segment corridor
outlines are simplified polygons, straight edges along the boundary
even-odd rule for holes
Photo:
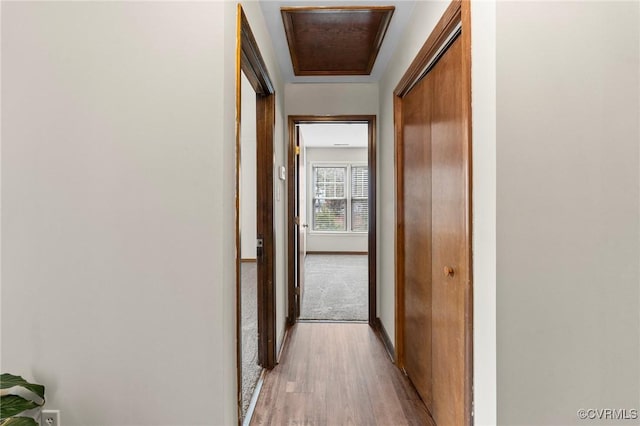
[[[372,425],[434,425],[419,396],[406,378],[392,363],[381,341],[372,328],[366,324],[332,323],[299,323],[291,328],[279,365],[266,374],[261,393],[256,406],[251,425],[294,425],[299,426]]]

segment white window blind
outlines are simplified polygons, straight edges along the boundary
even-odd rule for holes
[[[357,232],[364,232],[368,231],[368,168],[365,166],[353,166],[351,169],[351,230]]]

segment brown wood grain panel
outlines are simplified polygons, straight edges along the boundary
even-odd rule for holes
[[[368,222],[368,276],[369,304],[368,308],[369,316],[368,320],[371,326],[375,326],[375,321],[377,317],[377,210],[377,159],[376,116],[370,116],[368,120],[368,169],[369,173],[368,182],[368,209],[369,215]]]
[[[256,101],[257,113],[257,139],[256,143],[257,157],[256,167],[257,211],[257,236],[263,240],[262,256],[258,256],[258,312],[259,362],[265,368],[273,368],[276,363],[276,336],[275,325],[276,321],[275,274],[275,242],[273,194],[273,185],[274,173],[273,162],[274,142],[275,94],[257,95]]]
[[[394,10],[394,6],[366,7],[361,6],[351,7],[290,7],[280,8],[295,75],[367,75],[371,72]]]
[[[410,425],[431,426],[435,425],[413,387],[400,371],[394,367],[374,330],[366,324],[326,323],[299,323],[292,327],[290,338],[279,365],[266,374],[264,384],[254,412],[251,425],[329,425]]]
[[[437,95],[433,97],[432,156],[433,201],[432,206],[433,240],[433,370],[433,385],[434,401],[432,413],[439,424],[465,424],[465,384],[466,376],[465,347],[466,311],[465,298],[469,276],[467,224],[467,181],[465,152],[467,145],[464,136],[462,66],[462,43],[459,37],[449,48],[430,74],[434,80]]]
[[[404,238],[404,328],[403,332],[404,348],[404,369],[429,409],[433,401],[432,386],[432,344],[431,340],[432,328],[432,276],[431,261],[432,256],[431,191],[431,95],[434,89],[431,76],[427,75],[403,98],[403,137],[404,160],[402,165],[404,188],[403,196],[405,233]]]

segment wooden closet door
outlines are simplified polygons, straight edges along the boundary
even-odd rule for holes
[[[433,393],[434,397],[432,414],[439,425],[462,425],[466,423],[465,406],[465,297],[469,283],[468,198],[468,157],[463,98],[462,41],[459,37],[450,47],[431,72],[435,89],[431,113],[432,185],[432,291]]]
[[[403,99],[403,136],[404,224],[404,343],[405,347],[404,366],[406,372],[429,409],[432,400],[431,309],[431,260],[432,256],[431,241],[431,94],[433,90],[432,77],[427,74]]]

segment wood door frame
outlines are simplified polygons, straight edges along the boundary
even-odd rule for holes
[[[301,123],[344,122],[366,122],[368,126],[368,159],[369,181],[368,201],[369,215],[368,249],[368,322],[371,327],[376,327],[377,286],[376,271],[377,258],[376,227],[377,186],[376,181],[377,176],[376,155],[376,134],[377,128],[375,115],[289,115],[288,120],[289,143],[288,150],[287,203],[288,257],[288,312],[287,319],[289,324],[293,325],[297,320],[295,310],[295,263],[298,257],[295,252],[294,236],[296,231],[295,216],[295,204],[290,201],[295,199],[295,167],[296,149],[295,126]]]
[[[449,36],[459,25],[463,52],[462,64],[463,72],[463,116],[466,123],[464,130],[467,144],[465,151],[467,191],[466,233],[469,253],[469,283],[465,297],[465,415],[467,424],[472,424],[473,378],[473,273],[472,222],[472,165],[471,150],[472,146],[471,129],[471,49],[470,0],[453,0],[437,24],[395,88],[393,97],[395,144],[395,163],[396,201],[395,228],[396,232],[395,251],[395,295],[396,301],[395,324],[395,343],[396,365],[404,371],[404,288],[405,278],[404,263],[405,225],[403,221],[404,215],[404,186],[402,165],[404,162],[402,116],[402,99],[429,70],[446,49]]]
[[[270,369],[276,365],[275,288],[275,267],[273,181],[274,176],[273,159],[275,116],[275,90],[256,41],[241,5],[237,6],[236,63],[236,121],[235,125],[236,141],[236,270],[236,338],[237,387],[238,419],[240,424],[242,409],[242,372],[241,285],[240,188],[241,158],[241,74],[244,73],[256,93],[256,120],[257,234],[264,242],[262,254],[258,259],[258,289],[257,293],[258,327],[258,351],[259,363],[263,368]]]

